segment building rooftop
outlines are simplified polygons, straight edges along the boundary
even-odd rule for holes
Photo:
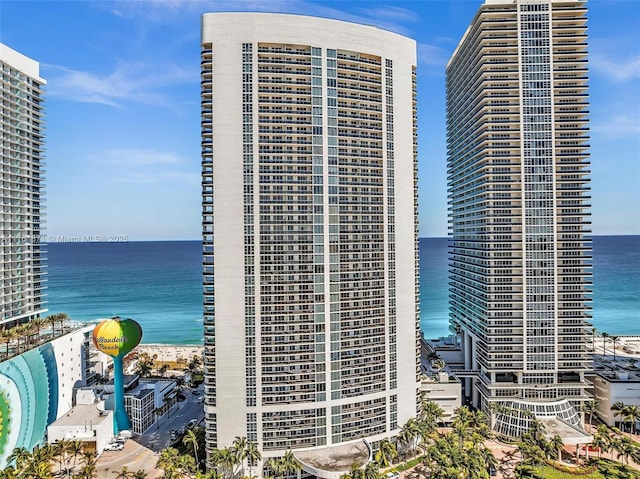
[[[52,426],[66,426],[89,425],[87,424],[95,425],[99,424],[108,418],[110,411],[102,411],[94,404],[89,405],[83,404],[77,404],[69,411],[53,423]]]
[[[568,423],[557,418],[549,417],[538,417],[538,420],[542,423],[549,438],[551,438],[557,435],[561,437],[564,444],[569,445],[583,444],[592,442],[593,438],[594,437],[574,427]]]
[[[359,441],[354,443],[346,444],[318,449],[294,451],[294,455],[302,465],[303,470],[318,477],[325,478],[339,477],[343,474],[349,472],[353,464],[357,464],[362,467],[369,461],[371,452],[369,447],[365,441]]]
[[[613,355],[604,355],[594,354],[594,373],[599,376],[606,379],[611,382],[624,382],[628,381],[635,382],[640,382],[640,358],[622,354],[616,354],[616,359],[614,360]]]

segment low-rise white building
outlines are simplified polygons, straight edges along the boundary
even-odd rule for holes
[[[442,418],[443,422],[451,422],[454,415],[454,411],[461,406],[462,389],[461,388],[461,381],[448,372],[444,371],[433,375],[423,375],[421,379],[420,390],[424,398],[436,403],[441,407],[444,413]]]
[[[154,424],[157,419],[167,413],[176,403],[176,383],[172,380],[148,380],[137,383],[134,387],[124,392],[125,409],[132,423],[132,429],[134,433],[141,434]]]
[[[462,405],[462,383],[452,372],[450,366],[461,365],[463,357],[459,343],[452,337],[427,340],[422,335],[421,340],[421,376],[420,391],[424,398],[438,404],[443,410],[443,422],[450,422],[454,416],[454,411]]]
[[[92,404],[77,404],[70,410],[47,428],[47,439],[50,444],[54,443],[59,440],[79,440],[85,443],[86,447],[96,450],[100,455],[113,436],[113,411],[99,409],[99,403]]]
[[[598,404],[597,414],[603,422],[610,426],[619,426],[622,419],[619,414],[611,410],[611,406],[617,402],[627,405],[640,405],[640,356],[618,355],[615,362],[611,356],[594,355],[594,376],[591,380],[593,384],[592,392],[594,399]]]

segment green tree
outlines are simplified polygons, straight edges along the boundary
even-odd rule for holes
[[[127,466],[123,466],[123,468],[117,474],[114,479],[131,479],[133,473],[129,471]]]
[[[286,474],[295,474],[303,468],[299,462],[295,457],[291,450],[287,450],[281,460],[283,469]]]
[[[594,434],[594,439],[592,443],[593,446],[598,448],[598,458],[601,458],[601,453],[609,451],[611,439],[611,435],[606,425],[598,426],[596,434]]]
[[[609,337],[611,337],[613,349],[613,357],[614,363],[616,360],[616,346],[619,340],[620,340],[620,336],[614,335],[613,335]]]
[[[627,437],[623,437],[615,443],[614,448],[617,454],[617,458],[622,458],[624,463],[628,466],[629,458],[633,452],[635,448],[633,441]]]
[[[222,469],[222,474],[224,478],[232,477],[234,472],[235,466],[238,464],[236,458],[235,452],[230,448],[225,448],[220,450],[219,449],[218,463]]]
[[[263,458],[258,448],[258,444],[252,441],[248,441],[246,448],[246,456],[249,468],[249,473],[252,478],[253,476],[253,467]]]
[[[185,434],[182,441],[183,445],[189,449],[191,449],[193,452],[196,465],[199,466],[198,452],[199,446],[198,442],[199,442],[195,432],[191,429],[188,429]]]
[[[611,336],[607,333],[605,332],[601,332],[601,337],[603,341],[603,354],[606,358],[606,345],[607,339]]]
[[[599,402],[594,400],[590,400],[582,404],[582,412],[588,415],[589,421],[589,426],[592,426],[592,418],[593,414],[597,412],[598,409],[600,404]]]
[[[141,377],[149,377],[154,366],[154,360],[146,354],[142,353],[138,355],[136,371]]]
[[[378,449],[375,454],[374,458],[378,465],[383,468],[387,467],[398,457],[398,453],[395,445],[388,438],[384,438],[386,439],[381,440],[379,444]]]
[[[640,419],[640,408],[636,405],[625,405],[620,413],[625,421],[630,423],[629,432],[635,434],[636,432],[636,424]]]
[[[555,451],[557,460],[560,461],[562,456],[561,457],[561,452],[564,446],[564,442],[560,436],[556,434],[556,435],[553,436],[549,442],[549,446]]]
[[[614,412],[615,413],[614,418],[614,423],[615,421],[615,417],[619,417],[620,418],[620,422],[622,422],[622,412],[625,408],[625,404],[620,401],[618,401],[611,405],[610,410]]]
[[[364,471],[359,464],[355,463],[353,463],[349,472],[341,476],[341,479],[366,479]]]
[[[379,468],[377,463],[372,461],[366,464],[363,471],[364,475],[364,479],[381,479],[381,475],[379,471]]]
[[[162,478],[167,479],[179,479],[183,477],[181,469],[180,455],[177,449],[169,447],[161,451],[157,464],[157,467],[163,470],[163,474]]]
[[[10,464],[15,463],[15,469],[19,470],[23,469],[31,459],[31,452],[25,448],[19,447],[21,448],[14,448],[11,454],[7,458],[7,463]]]

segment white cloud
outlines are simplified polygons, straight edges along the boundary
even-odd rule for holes
[[[107,9],[113,14],[121,17],[132,18],[160,23],[175,22],[176,15],[181,13],[224,12],[265,12],[284,13],[315,16],[353,22],[368,25],[374,25],[383,29],[406,35],[411,34],[405,26],[409,23],[414,24],[420,20],[413,11],[401,7],[391,6],[368,8],[362,8],[358,10],[359,14],[349,13],[340,9],[340,2],[331,2],[324,4],[300,0],[212,0],[204,1],[182,0],[168,0],[142,1],[122,0],[115,2],[95,2],[96,8]]]
[[[199,169],[179,155],[174,153],[149,149],[125,148],[117,148],[90,155],[89,160],[97,168],[103,170],[102,179],[124,183],[149,184],[171,184],[180,183],[197,185],[200,181]]]
[[[130,102],[167,107],[172,107],[171,102],[162,94],[161,90],[178,84],[195,83],[199,82],[199,72],[194,68],[185,69],[172,64],[164,65],[155,65],[143,63],[132,63],[119,66],[112,72],[106,75],[70,69],[65,67],[46,65],[51,72],[48,76],[48,95],[61,97],[74,101],[103,104],[118,107]]]
[[[419,17],[415,11],[400,7],[387,5],[385,6],[366,9],[362,9],[363,14],[368,17],[380,19],[386,22],[389,21],[396,21],[410,23],[415,23],[419,21]]]
[[[418,46],[418,62],[423,65],[441,67],[443,73],[450,54],[443,48],[435,45],[420,43]]]
[[[606,140],[617,140],[625,138],[638,138],[640,135],[640,118],[638,115],[632,116],[634,115],[619,114],[607,119],[592,122],[592,130],[594,134],[601,137]]]
[[[179,156],[174,153],[143,149],[127,148],[119,148],[106,151],[98,155],[93,156],[94,160],[101,162],[111,163],[123,163],[130,166],[135,165],[163,165],[172,164],[174,165],[186,163]]]
[[[640,55],[635,55],[627,59],[614,61],[610,56],[595,54],[590,55],[590,66],[593,71],[601,73],[616,82],[623,82],[636,79],[640,79]]]

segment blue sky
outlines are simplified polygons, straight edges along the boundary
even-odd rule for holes
[[[41,63],[41,76],[47,80],[47,233],[50,237],[127,235],[131,240],[200,239],[200,173],[199,76],[200,14],[209,11],[264,11],[306,14],[372,24],[412,37],[418,41],[420,196],[420,236],[447,236],[446,199],[445,64],[483,0],[361,1],[244,0],[184,1],[20,1],[2,0],[0,7],[0,41]],[[640,1],[592,0],[589,5],[592,184],[592,219],[594,234],[640,234]]]

